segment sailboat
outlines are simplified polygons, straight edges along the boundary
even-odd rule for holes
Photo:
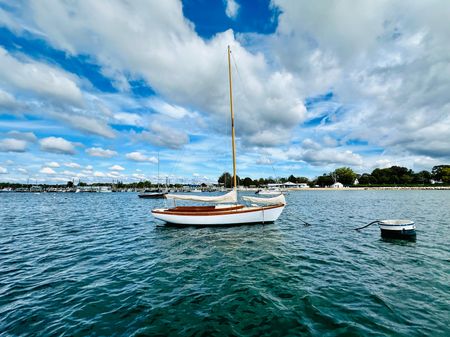
[[[254,224],[261,223],[271,223],[277,220],[285,207],[286,203],[284,195],[280,195],[272,198],[261,198],[245,196],[241,198],[250,203],[250,206],[237,204],[236,158],[235,136],[233,102],[232,89],[232,79],[230,57],[231,51],[228,45],[228,70],[229,76],[230,98],[231,128],[232,151],[233,165],[233,190],[225,195],[217,196],[203,196],[189,195],[167,194],[165,198],[176,200],[188,200],[216,204],[209,206],[176,206],[172,208],[165,208],[153,209],[151,212],[154,217],[167,223],[179,225],[206,226],[229,225]]]
[[[160,188],[159,181],[159,161],[160,163],[159,156],[159,151],[158,153],[158,187],[156,191],[150,192],[146,192],[139,194],[138,195],[139,198],[150,199],[164,199],[167,193],[162,191]],[[167,183],[166,185],[166,190],[167,188]]]

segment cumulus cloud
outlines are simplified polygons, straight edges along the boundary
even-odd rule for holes
[[[48,167],[44,167],[38,172],[45,174],[51,175],[52,174],[56,174],[56,173],[52,168]]]
[[[33,132],[21,132],[13,130],[14,131],[10,131],[7,133],[8,137],[15,138],[13,139],[23,140],[29,142],[36,142],[37,140],[37,138]]]
[[[184,18],[181,3],[173,0],[154,3],[151,11],[147,11],[147,5],[137,2],[125,4],[118,1],[90,4],[82,2],[66,3],[55,3],[51,1],[31,1],[30,6],[24,6],[22,14],[30,19],[29,23],[45,34],[47,40],[56,47],[65,50],[71,54],[90,54],[101,65],[104,72],[113,77],[122,79],[128,75],[144,78],[149,85],[170,103],[163,104],[157,107],[162,113],[177,117],[184,114],[186,105],[216,118],[211,119],[218,130],[223,130],[224,121],[229,118],[226,46],[230,44],[236,59],[239,63],[241,83],[236,82],[235,90],[236,104],[236,116],[240,137],[246,138],[266,129],[287,129],[288,133],[304,118],[303,94],[299,91],[293,74],[285,71],[273,71],[269,62],[262,53],[251,54],[236,40],[231,30],[216,35],[210,40],[206,41],[197,35],[192,24]],[[237,14],[237,2],[229,2],[229,14]],[[152,142],[161,143],[162,139],[153,139]],[[128,24],[131,16],[135,25]],[[152,104],[157,105],[162,102],[156,101]],[[117,21],[117,17],[125,18]]]
[[[80,79],[54,67],[1,49],[0,68],[10,65],[17,66],[18,74],[0,73],[0,85],[8,91],[0,91],[0,113],[18,104],[17,88],[54,101],[67,102],[65,108],[55,109],[45,114],[84,132],[111,138],[117,134],[108,124],[115,123],[143,127],[144,131],[132,134],[133,140],[149,142],[154,145],[176,149],[188,143],[192,125],[186,121],[197,111],[207,121],[203,128],[221,133],[228,133],[229,116],[226,53],[226,46],[231,44],[233,57],[239,68],[239,76],[233,64],[237,142],[250,150],[265,148],[277,149],[290,148],[293,140],[302,147],[295,155],[290,152],[284,155],[316,165],[332,165],[331,160],[346,165],[358,165],[369,156],[352,147],[342,146],[356,139],[393,156],[413,156],[412,163],[427,158],[450,159],[450,70],[448,59],[450,44],[448,29],[448,1],[436,0],[429,2],[378,1],[374,2],[272,0],[271,5],[279,11],[278,26],[274,35],[234,34],[231,30],[219,33],[206,41],[198,36],[193,25],[183,15],[182,2],[170,0],[151,4],[151,11],[141,2],[55,2],[48,0],[31,0],[28,6],[22,6],[14,13],[30,27],[39,31],[52,46],[73,55],[87,55],[100,65],[103,74],[113,79],[119,91],[129,90],[128,79],[142,78],[160,97],[133,104],[131,111],[112,108],[109,97],[101,98],[79,93]],[[50,83],[47,88],[39,86],[44,69],[55,75],[69,91],[63,92]],[[314,97],[333,92],[333,100],[314,107],[304,105],[305,97]],[[228,14],[235,18],[239,7],[236,1],[227,1]],[[0,9],[0,21],[13,28],[12,16]],[[36,70],[28,84],[22,79],[34,66]],[[113,151],[97,156],[108,157],[118,154]],[[304,120],[320,123],[301,126]],[[72,107],[84,103],[86,108]]]
[[[67,162],[69,163],[64,163],[64,166],[71,168],[75,168],[77,169],[81,168],[81,165],[78,164],[73,162]]]
[[[172,104],[169,103],[164,101],[159,98],[151,98],[148,102],[148,106],[155,111],[163,115],[176,119],[180,119],[185,117],[191,114],[188,110],[180,106]]]
[[[178,130],[174,128],[161,124],[157,122],[153,122],[148,129],[151,131],[144,131],[135,134],[135,139],[153,144],[153,145],[175,149],[177,149],[181,147],[189,142],[189,138],[187,134],[183,131]]]
[[[140,152],[136,151],[136,152],[127,153],[126,156],[127,159],[138,162],[146,162],[157,163],[158,161],[158,159],[156,157],[152,156],[150,157],[145,155]]]
[[[124,125],[141,126],[143,125],[143,121],[142,117],[138,114],[132,113],[121,112],[113,114],[114,120],[119,124]]]
[[[7,139],[0,140],[0,152],[26,152],[27,142],[23,140],[11,138],[5,138]]]
[[[73,155],[76,152],[74,143],[70,142],[63,138],[59,137],[46,137],[48,138],[44,138],[39,141],[40,145],[42,151],[54,153],[65,154]]]
[[[115,138],[116,135],[114,131],[108,124],[106,119],[102,119],[94,117],[94,113],[89,110],[69,109],[72,110],[70,113],[62,111],[54,111],[50,112],[50,116],[56,119],[64,122],[68,124],[72,127],[86,133],[91,134],[102,136],[108,138]]]
[[[0,113],[3,112],[10,113],[15,112],[20,108],[22,107],[22,104],[17,101],[11,94],[1,89],[0,90]]]
[[[234,0],[226,0],[226,7],[225,11],[227,16],[232,19],[235,19],[237,16],[239,11],[240,5]]]
[[[60,167],[60,164],[56,162],[50,162],[46,164],[46,166],[54,168],[56,168]]]
[[[125,170],[125,168],[119,165],[114,165],[108,168],[111,170],[114,171],[121,171]]]
[[[449,118],[450,114],[450,101],[447,94],[450,89],[450,68],[448,62],[450,43],[447,27],[447,17],[443,13],[450,9],[448,2],[439,0],[428,3],[414,1],[405,3],[388,1],[366,2],[342,1],[338,3],[274,0],[272,4],[281,10],[276,36],[270,41],[277,59],[291,72],[304,80],[298,85],[309,94],[315,94],[332,89],[342,106],[327,125],[317,127],[321,133],[333,132],[342,137],[367,140],[371,144],[385,147],[386,151],[401,156],[405,154],[449,158],[450,138]]]
[[[82,96],[81,91],[75,81],[75,76],[69,74],[63,71],[42,63],[29,60],[21,61],[10,54],[4,48],[0,47],[0,83],[12,87],[32,92],[47,97],[65,101],[78,105],[82,105]]]
[[[343,165],[358,166],[363,163],[362,157],[360,155],[356,154],[349,150],[341,151],[334,149],[324,149],[320,150],[307,150],[299,157],[304,161],[309,163],[315,166],[322,166],[331,164],[334,165]]]
[[[1,166],[0,167],[0,174],[7,174],[8,172],[9,171],[5,168]]]
[[[93,148],[86,149],[85,152],[89,154],[91,156],[97,157],[110,158],[116,156],[118,153],[115,151],[107,149],[104,149],[100,147],[91,147]]]

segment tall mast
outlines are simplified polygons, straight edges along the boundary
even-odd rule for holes
[[[237,186],[236,180],[237,182],[236,175],[236,157],[235,142],[235,138],[234,117],[233,105],[232,92],[232,83],[231,68],[230,55],[231,53],[230,46],[228,46],[228,62],[229,78],[230,96],[230,100],[231,122],[232,142],[232,146],[233,168],[233,187],[235,191]]]
[[[158,171],[157,175],[158,185],[158,193],[160,189],[159,184],[160,184],[159,179],[160,179],[159,176],[159,167],[160,163],[159,154],[159,150],[158,153],[158,159],[157,157],[158,163],[158,167],[157,165]]]

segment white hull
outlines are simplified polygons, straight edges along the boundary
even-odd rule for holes
[[[280,191],[261,191],[256,194],[261,195],[266,195],[275,196],[280,195],[283,193]]]
[[[203,214],[197,215],[182,215],[162,213],[165,209],[158,209],[152,210],[152,213],[155,218],[172,224],[186,225],[199,226],[230,225],[273,222],[276,221],[284,209],[285,205],[277,205],[279,206],[259,207],[246,207],[237,211],[229,212],[225,212],[222,214],[215,214],[207,215]]]
[[[390,231],[400,231],[404,230],[406,231],[415,230],[416,228],[415,223],[409,220],[384,220],[379,222],[379,226],[381,230]]]

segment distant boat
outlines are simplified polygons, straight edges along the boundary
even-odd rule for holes
[[[158,153],[158,189],[155,191],[145,191],[144,193],[138,194],[139,199],[140,198],[149,199],[162,199],[166,197],[167,192],[163,192],[160,190],[159,181],[159,166],[160,162],[159,151]],[[166,180],[166,191],[167,189],[167,178]]]
[[[262,223],[271,223],[278,219],[285,207],[286,203],[284,196],[280,195],[270,198],[243,197],[244,200],[252,203],[251,207],[237,204],[236,162],[234,117],[232,95],[232,85],[230,55],[231,53],[229,45],[228,47],[228,67],[230,91],[231,133],[232,147],[233,169],[233,190],[225,195],[217,196],[208,196],[188,195],[168,194],[165,198],[177,200],[187,200],[214,203],[217,205],[209,206],[180,206],[172,208],[160,209],[154,209],[151,211],[154,217],[159,220],[174,224],[199,226],[236,225]],[[266,206],[257,205],[262,204]]]
[[[262,189],[255,192],[255,194],[262,195],[281,195],[282,193],[282,191],[278,189],[270,189],[266,190]]]
[[[143,193],[138,195],[139,198],[150,199],[164,199],[167,194],[168,193],[162,192],[151,192],[145,193],[145,192]]]
[[[198,189],[194,189],[192,190],[191,191],[191,192],[196,193],[202,193],[202,190]]]
[[[98,192],[103,193],[108,193],[112,192],[112,190],[110,186],[101,186],[98,191]]]

